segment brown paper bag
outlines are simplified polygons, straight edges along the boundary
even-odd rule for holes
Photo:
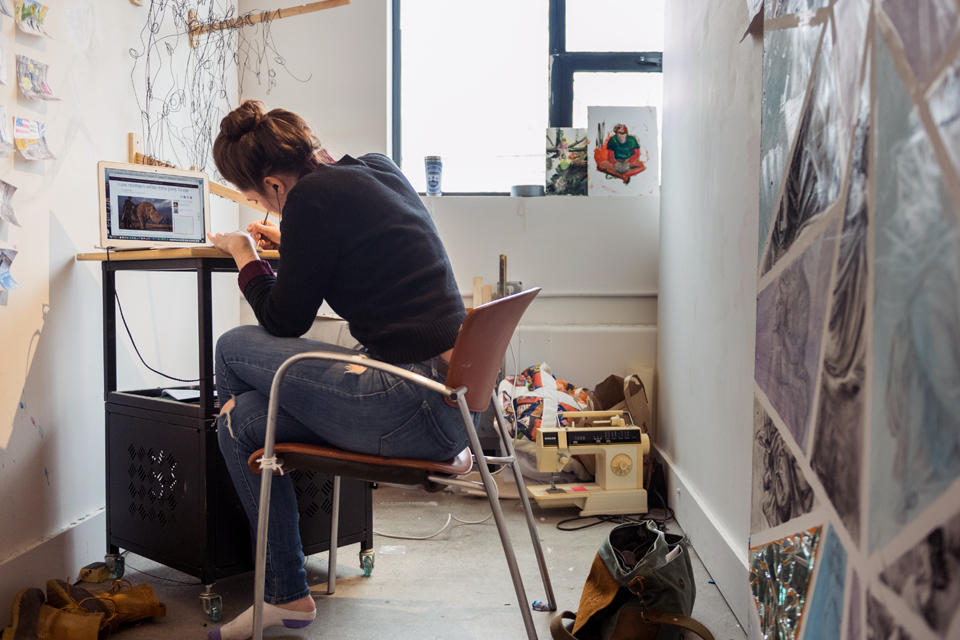
[[[625,378],[612,374],[596,386],[591,397],[595,410],[606,411],[617,411],[622,410],[629,413],[633,423],[641,428],[642,432],[649,435],[652,424],[650,407],[643,383],[638,375],[633,374]],[[652,457],[648,455],[644,457],[643,486],[649,485],[653,462]],[[595,456],[582,455],[577,458],[591,474],[596,475]]]

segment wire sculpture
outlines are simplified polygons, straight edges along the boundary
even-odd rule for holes
[[[301,79],[288,69],[286,59],[280,53],[271,33],[271,21],[280,16],[278,12],[254,12],[238,15],[236,7],[227,0],[150,0],[145,24],[140,33],[140,47],[132,47],[129,52],[134,64],[130,74],[141,119],[144,154],[182,168],[205,170],[210,162],[212,146],[220,121],[234,106],[237,96],[242,96],[244,82],[251,79],[270,93],[277,83],[278,72],[283,71],[296,82],[308,82],[313,75]],[[231,27],[195,33],[198,24],[213,24],[230,20]],[[237,86],[236,94],[230,94],[233,83]],[[215,180],[221,177],[214,171]]]

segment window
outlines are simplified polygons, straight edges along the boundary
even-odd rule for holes
[[[466,2],[443,0],[394,0],[394,69],[393,136],[394,158],[416,189],[425,190],[424,156],[438,155],[443,158],[442,186],[445,193],[505,193],[514,184],[542,184],[544,180],[545,133],[548,126],[587,126],[587,105],[654,105],[660,113],[662,95],[663,0],[489,0]]]

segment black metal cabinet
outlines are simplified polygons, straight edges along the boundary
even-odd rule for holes
[[[205,585],[254,568],[250,526],[231,481],[217,443],[212,330],[211,273],[236,271],[234,261],[208,249],[154,251],[141,260],[115,254],[102,263],[105,398],[106,412],[106,505],[108,554],[124,548],[200,579]],[[195,271],[198,279],[199,402],[189,404],[162,397],[160,389],[117,391],[115,278],[118,271]],[[324,474],[294,471],[292,475],[297,493],[302,544],[307,555],[329,550],[332,478]],[[343,478],[338,547],[359,542],[362,550],[373,549],[371,484]]]

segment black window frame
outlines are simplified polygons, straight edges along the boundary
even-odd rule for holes
[[[662,73],[663,52],[566,52],[566,0],[549,0],[549,58],[548,127],[572,127],[574,98],[573,93],[574,74],[578,72],[625,72]],[[400,24],[401,0],[392,0],[392,159],[402,169],[401,104],[402,75],[401,70],[401,33]],[[445,195],[509,195],[505,192],[466,192],[462,193],[445,193]]]

